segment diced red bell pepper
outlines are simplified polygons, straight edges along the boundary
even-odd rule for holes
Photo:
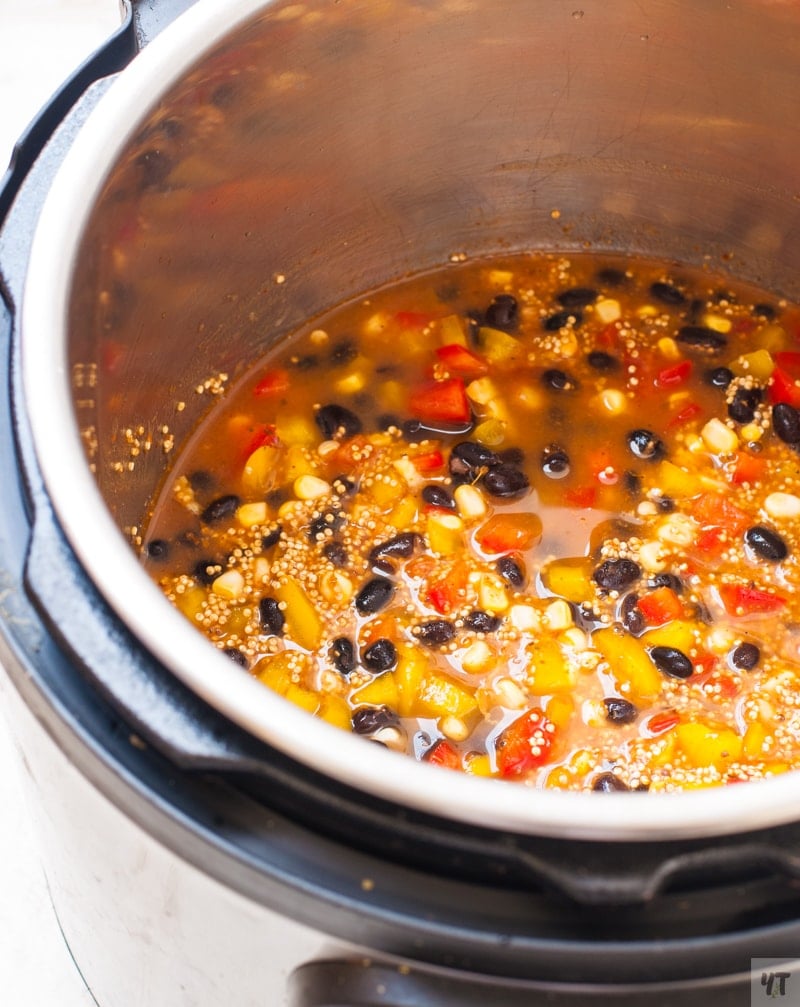
[[[276,368],[265,373],[254,386],[253,395],[258,398],[264,398],[279,395],[287,391],[290,386],[290,377],[287,370],[280,368]]]
[[[701,496],[692,504],[691,515],[702,527],[711,527],[720,528],[735,536],[743,533],[752,523],[750,516],[726,497],[720,494],[709,493]]]
[[[587,509],[592,508],[596,505],[597,491],[597,487],[591,486],[583,486],[566,489],[563,494],[563,503],[568,507],[578,509]]]
[[[277,446],[280,442],[276,432],[276,427],[272,424],[260,424],[254,428],[251,437],[246,442],[242,451],[242,455],[244,459],[248,458],[256,450],[264,445]]]
[[[461,756],[457,750],[446,740],[440,739],[427,751],[422,760],[430,764],[453,770],[459,770],[463,769]]]
[[[428,473],[436,471],[444,467],[445,462],[443,453],[437,449],[411,456],[410,460],[419,473]]]
[[[800,352],[794,351],[779,351],[774,354],[775,367],[769,381],[768,390],[769,398],[772,404],[785,403],[800,409]]]
[[[674,365],[663,369],[656,375],[655,382],[656,387],[666,389],[673,389],[679,387],[687,381],[691,374],[693,367],[692,361],[688,360],[684,360]]]
[[[721,584],[719,588],[720,597],[728,614],[734,616],[744,616],[754,614],[777,612],[786,605],[786,599],[781,596],[751,584]]]
[[[463,377],[453,377],[442,381],[434,382],[420,388],[411,394],[409,401],[410,410],[414,416],[424,421],[440,421],[456,423],[467,422],[471,416],[470,404],[466,394]]]
[[[463,595],[468,582],[468,567],[464,561],[458,559],[443,576],[431,581],[422,593],[423,600],[441,614],[446,615],[460,606],[463,602]]]
[[[476,531],[475,539],[485,552],[499,554],[528,549],[540,540],[542,532],[542,521],[537,515],[524,512],[495,514]]]
[[[487,373],[489,366],[487,361],[462,345],[456,343],[452,343],[437,348],[435,352],[438,359],[447,367],[448,371],[468,377],[475,377]]]
[[[653,735],[660,735],[680,724],[680,716],[676,712],[668,711],[664,711],[651,716],[645,723],[646,730]]]
[[[428,312],[406,311],[397,311],[394,316],[394,321],[400,326],[404,328],[415,329],[422,329],[433,321],[438,316]]]
[[[637,602],[637,606],[650,626],[660,626],[682,617],[683,613],[683,606],[676,592],[668,586],[662,586],[640,597]]]
[[[618,321],[607,323],[600,331],[596,337],[595,341],[598,346],[604,349],[611,349],[618,346],[621,326]]]
[[[731,481],[736,485],[749,484],[754,485],[761,482],[766,475],[767,463],[765,459],[746,452],[738,452],[731,475]]]
[[[701,529],[694,543],[694,552],[700,555],[703,559],[707,560],[719,556],[722,552],[728,542],[728,537],[727,532],[723,528],[716,526],[712,526]]]
[[[675,429],[682,426],[699,416],[702,412],[702,408],[698,403],[690,402],[671,418],[667,425],[667,429]]]
[[[533,707],[515,720],[500,734],[495,743],[495,751],[498,770],[503,777],[518,776],[547,762],[555,737],[555,727],[539,707]]]

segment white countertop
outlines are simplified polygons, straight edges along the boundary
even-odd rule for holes
[[[83,983],[65,945],[52,908],[37,851],[36,839],[29,821],[15,750],[4,714],[7,704],[2,680],[0,692],[0,890],[0,1001],[12,1007],[91,1007],[97,1003]],[[121,22],[116,0],[0,0],[0,176],[8,163],[14,141],[60,84]]]

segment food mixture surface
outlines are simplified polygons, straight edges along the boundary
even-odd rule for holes
[[[347,731],[449,769],[560,789],[667,791],[741,782],[775,775],[800,765],[800,310],[712,273],[635,260],[533,254],[459,265],[392,287],[333,311],[281,346],[223,396],[180,455],[150,519],[142,546],[146,567],[171,601],[234,662],[291,702]]]

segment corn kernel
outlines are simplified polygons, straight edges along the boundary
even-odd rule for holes
[[[241,572],[237,570],[229,570],[222,574],[213,581],[212,588],[213,593],[222,598],[232,600],[241,596],[245,586],[245,581]]]
[[[508,613],[508,617],[511,624],[514,628],[520,631],[533,631],[538,629],[540,625],[540,618],[539,613],[533,606],[525,604],[514,604],[510,609]]]
[[[488,271],[487,277],[490,285],[494,287],[505,287],[509,286],[513,283],[514,275],[512,271],[497,268],[493,268]]]
[[[236,515],[239,522],[244,528],[249,528],[259,524],[265,523],[268,517],[268,511],[267,504],[261,500],[256,502],[248,503],[241,505],[237,510]]]
[[[478,598],[480,606],[485,610],[491,612],[503,612],[509,607],[508,595],[502,582],[499,578],[489,574],[484,574],[480,577],[478,589]]]
[[[682,355],[680,350],[676,342],[673,338],[665,336],[659,339],[657,343],[657,347],[662,356],[671,360],[679,360]]]
[[[332,489],[330,483],[316,476],[306,474],[297,478],[293,485],[293,491],[295,496],[300,500],[306,501],[317,499],[330,494]]]
[[[519,685],[512,678],[504,677],[497,680],[494,684],[494,691],[497,697],[499,705],[509,709],[521,709],[527,705],[527,699],[526,695]]]
[[[726,654],[730,649],[734,643],[735,637],[734,633],[729,629],[722,627],[717,627],[710,630],[706,637],[705,644],[708,649],[717,654]]]
[[[657,317],[660,312],[654,305],[646,304],[638,308],[636,312],[637,317],[643,319]]]
[[[406,739],[404,733],[396,727],[388,726],[377,731],[373,736],[373,740],[377,741],[394,751],[404,753],[406,749]]]
[[[454,498],[460,515],[466,519],[477,519],[487,514],[487,505],[481,491],[471,484],[462,484],[455,489]]]
[[[764,502],[764,509],[770,516],[777,519],[784,518],[795,518],[800,517],[800,497],[791,494],[780,492],[775,492],[768,495]]]
[[[334,387],[338,393],[344,395],[353,395],[362,390],[366,385],[366,375],[361,371],[355,371],[336,381]]]
[[[325,600],[335,604],[345,604],[352,598],[354,590],[352,580],[339,570],[326,570],[321,573],[318,579],[319,590]]]
[[[625,395],[621,390],[610,388],[602,390],[593,400],[593,406],[615,416],[620,415],[627,409],[627,400]]]
[[[702,323],[705,327],[722,334],[728,334],[732,327],[732,323],[730,319],[720,315],[710,313],[703,316]]]
[[[658,573],[665,569],[666,563],[663,557],[663,551],[661,543],[655,540],[646,542],[640,547],[639,554],[639,558],[640,564],[645,571],[649,573]]]
[[[335,453],[341,446],[336,440],[328,440],[320,443],[317,449],[317,453],[320,457],[324,458],[331,454]]]
[[[498,396],[498,391],[496,386],[490,378],[486,377],[482,377],[474,380],[467,386],[466,393],[471,400],[479,405],[487,405]]]
[[[301,502],[298,500],[285,501],[278,509],[278,517],[284,519],[290,518],[301,508]]]
[[[460,550],[463,540],[464,525],[460,517],[454,514],[438,513],[428,514],[427,525],[427,532],[429,544],[432,551],[441,555],[451,555]]]
[[[448,715],[441,718],[438,723],[439,729],[444,736],[450,740],[457,742],[465,741],[471,732],[468,726],[462,719],[452,715]]]
[[[379,311],[370,316],[363,324],[362,331],[366,336],[376,336],[381,334],[385,329],[389,323],[390,317],[387,311]]]
[[[548,627],[552,630],[557,631],[566,629],[574,624],[571,608],[568,603],[562,599],[558,599],[549,604],[544,614],[544,619]]]
[[[658,540],[680,546],[688,546],[694,541],[697,525],[695,521],[684,514],[674,513],[665,518],[656,531]]]
[[[747,443],[757,442],[763,437],[764,431],[757,423],[749,423],[741,427],[741,436],[743,441]]]
[[[701,432],[702,438],[708,449],[716,453],[725,454],[734,452],[739,444],[739,439],[735,431],[730,428],[717,417],[713,417],[706,423]]]
[[[264,583],[269,575],[270,571],[270,562],[263,556],[257,556],[253,564],[253,576],[255,584]]]
[[[403,478],[410,488],[414,488],[424,483],[424,479],[410,458],[406,456],[397,459],[392,463],[394,468]]]
[[[588,640],[585,632],[576,626],[573,626],[566,629],[560,636],[561,641],[576,651],[582,651],[586,650],[588,644]]]
[[[599,320],[606,324],[616,321],[621,317],[621,310],[619,302],[615,299],[611,298],[601,298],[594,306],[595,313]]]
[[[607,723],[606,711],[603,703],[597,700],[585,700],[581,707],[581,717],[584,723],[592,727],[601,727]]]
[[[315,329],[310,334],[309,339],[313,344],[318,346],[327,343],[329,336],[325,330],[321,329]]]
[[[470,674],[478,673],[484,671],[490,667],[494,660],[494,653],[488,645],[483,640],[477,640],[466,650],[462,656],[461,661],[462,668]]]

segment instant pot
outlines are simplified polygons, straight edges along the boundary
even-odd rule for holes
[[[141,570],[134,545],[172,450],[208,406],[208,377],[255,361],[274,340],[332,304],[396,278],[465,256],[527,248],[626,251],[711,267],[800,298],[800,19],[790,3],[563,3],[559,0],[327,0],[318,3],[133,0],[118,33],[68,81],[21,140],[0,194],[2,381],[0,547],[0,657],[11,682],[11,710],[57,915],[75,960],[100,1007],[239,1004],[296,1007],[749,1003],[767,995],[763,978],[800,969],[800,779],[796,773],[751,785],[680,795],[542,793],[438,771],[313,721],[234,667],[174,612]],[[229,190],[256,174],[246,221],[197,222],[188,211],[148,238],[153,270],[174,270],[174,300],[164,304],[109,280],[108,253],[144,191],[168,199],[192,195],[191,166],[205,157],[203,169]],[[207,162],[229,100],[250,102],[250,144]],[[188,165],[176,190],[174,165]]]

